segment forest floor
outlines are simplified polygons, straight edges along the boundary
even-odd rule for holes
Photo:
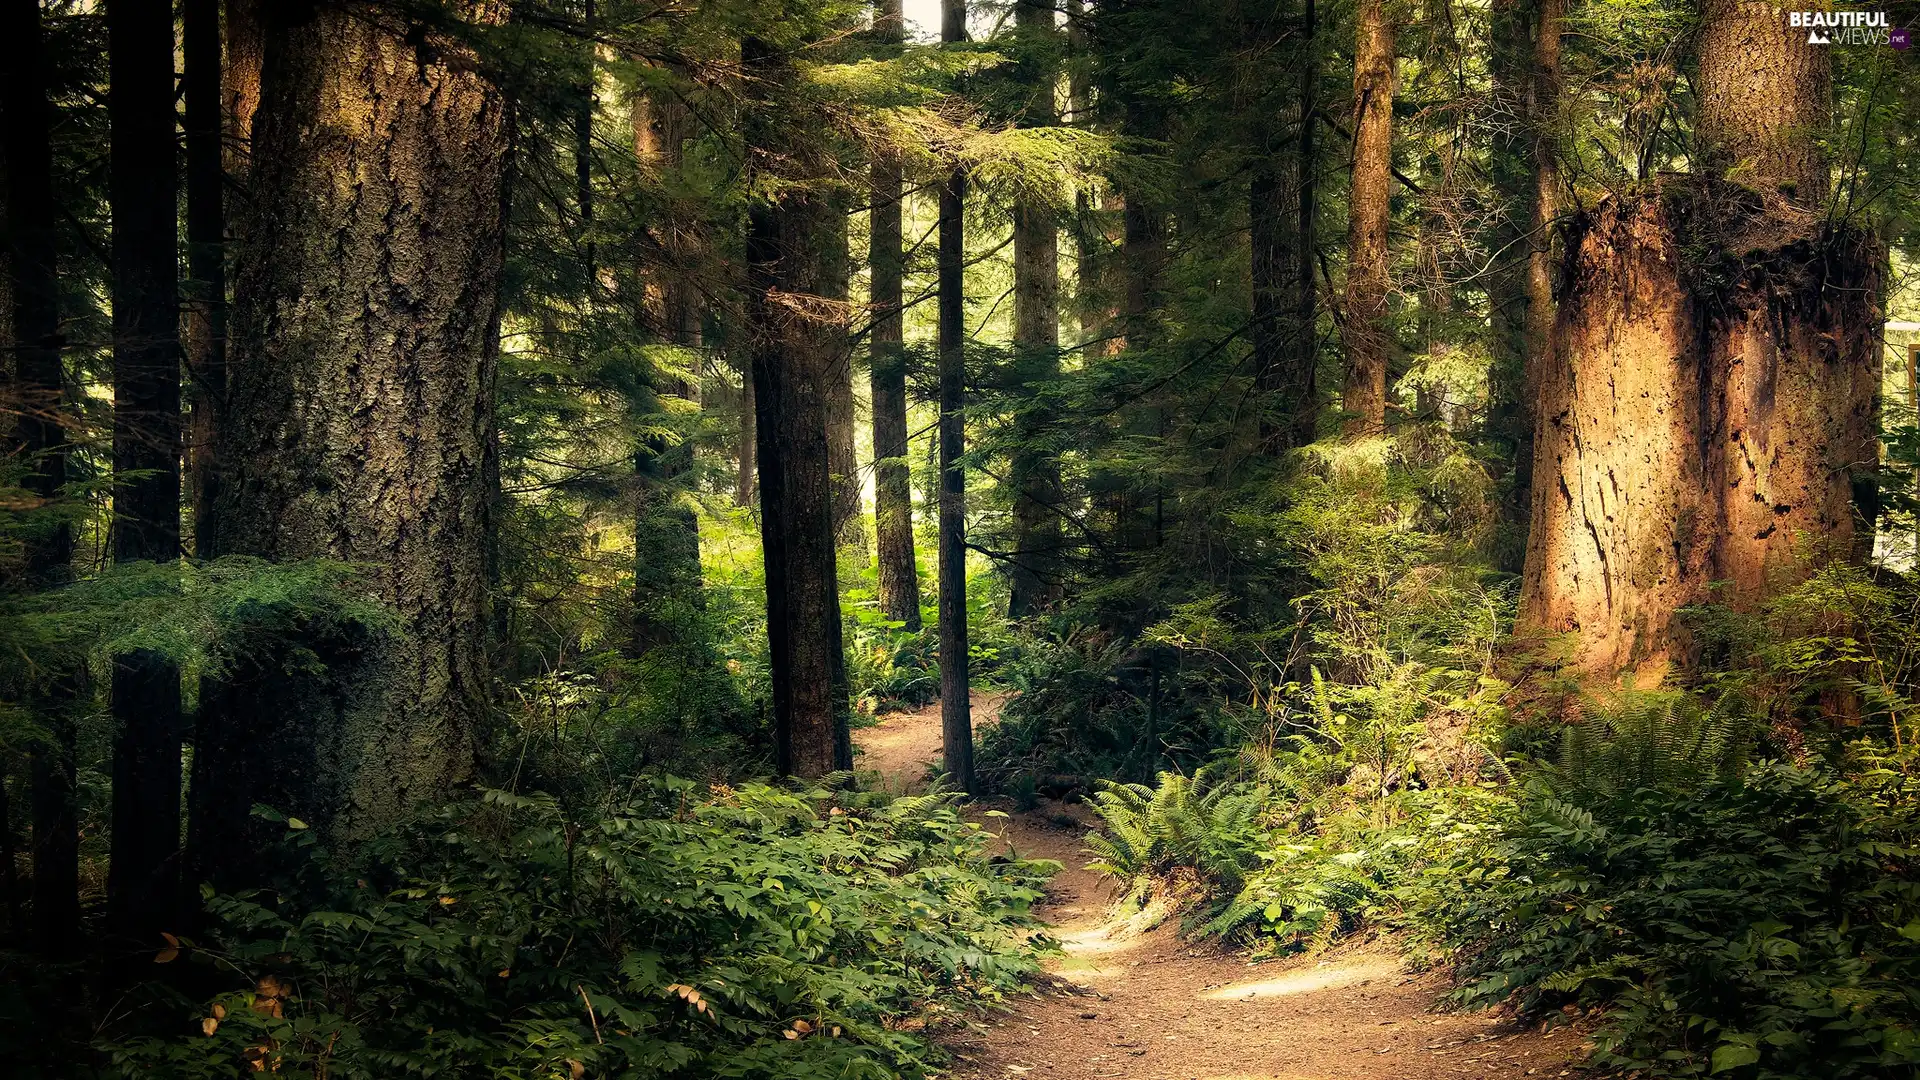
[[[1050,965],[1053,979],[1033,996],[1014,1000],[1008,1010],[942,1040],[956,1056],[955,1080],[1419,1080],[1568,1076],[1582,1036],[1564,1027],[1550,1032],[1516,1026],[1502,1016],[1441,1011],[1439,999],[1447,984],[1440,972],[1408,973],[1389,939],[1364,941],[1317,954],[1255,963],[1213,943],[1181,941],[1174,918],[1146,928],[1114,915],[1112,885],[1083,867],[1089,858],[1081,844],[1091,814],[1084,805],[1045,801],[1032,811],[1014,812],[1011,804],[979,804],[971,816],[1020,857],[1058,860],[1065,868],[1050,882],[1042,913],[1065,952]],[[893,790],[922,790],[929,762],[942,750],[938,704],[912,712],[889,714],[875,726],[855,731],[859,769],[876,771]],[[992,723],[1000,700],[982,695],[974,699],[975,726]],[[1010,812],[1009,818],[983,816],[995,808]]]

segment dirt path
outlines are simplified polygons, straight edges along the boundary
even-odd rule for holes
[[[1113,893],[1103,879],[1083,869],[1086,808],[1050,803],[1008,819],[978,818],[1020,856],[1055,859],[1067,868],[1052,881],[1043,911],[1066,950],[1053,967],[1061,988],[1016,1001],[1009,1012],[946,1040],[959,1059],[954,1075],[961,1080],[1410,1080],[1568,1076],[1567,1060],[1581,1040],[1577,1034],[1516,1029],[1493,1016],[1433,1011],[1445,981],[1436,974],[1408,974],[1388,942],[1363,943],[1320,955],[1254,964],[1216,947],[1182,942],[1171,924],[1138,934],[1108,918]],[[917,790],[925,780],[926,763],[940,752],[938,705],[912,713],[889,715],[877,726],[856,732],[860,768],[877,770],[893,790]],[[976,722],[989,722],[999,702],[976,698]]]

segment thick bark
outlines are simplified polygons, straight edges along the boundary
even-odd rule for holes
[[[115,0],[106,8],[109,45],[110,188],[112,231],[114,554],[116,561],[171,562],[181,554],[180,481],[181,415],[173,10],[169,0]],[[145,944],[174,921],[180,838],[181,687],[178,666],[157,653],[139,652],[114,660],[110,703],[116,727],[112,796],[112,849],[107,891],[109,933]]]
[[[755,202],[748,213],[746,310],[750,333],[759,465],[761,518],[778,768],[784,774],[815,778],[851,766],[848,704],[837,582],[827,427],[833,313],[822,312],[826,272],[819,254],[845,217],[820,193],[801,190],[786,193],[778,203]],[[820,166],[794,124],[771,103],[760,102],[746,124],[751,168],[775,161],[809,171]],[[794,78],[791,64],[763,43],[749,38],[743,45],[743,64],[760,87],[781,88]]]
[[[185,109],[187,278],[185,339],[190,411],[185,447],[195,555],[204,558],[211,554],[211,508],[217,499],[218,470],[212,456],[225,390],[226,301],[223,133],[226,127],[222,86],[222,36],[219,0],[183,0],[181,7]]]
[[[943,765],[958,787],[972,794],[974,787],[966,591],[965,474],[958,460],[964,453],[965,347],[964,260],[964,174],[953,172],[940,194],[938,226],[938,279],[939,485],[937,554],[939,577],[938,617],[942,707]],[[942,0],[942,41],[952,43],[967,40],[965,0]]]
[[[53,193],[47,60],[40,18],[40,0],[6,0],[0,11],[11,60],[0,72],[0,152],[6,168],[9,330],[13,352],[12,373],[22,412],[11,433],[32,469],[21,485],[40,501],[57,499],[66,480],[68,441],[63,420],[64,377],[62,368],[55,229],[58,214]],[[29,777],[35,942],[42,951],[58,954],[74,947],[79,921],[77,823],[72,725],[63,710],[74,694],[63,679],[48,700],[35,702],[47,716],[50,738],[32,748]],[[68,577],[72,546],[71,533],[63,517],[38,522],[25,537],[24,577],[38,588],[56,585]]]
[[[253,141],[251,203],[243,229],[230,338],[228,423],[223,430],[221,459],[230,470],[216,514],[218,551],[282,559],[321,557],[357,563],[403,633],[373,637],[342,630],[300,644],[336,662],[329,671],[276,681],[272,657],[243,670],[209,707],[215,715],[196,758],[194,844],[204,866],[223,876],[249,874],[247,805],[258,800],[291,810],[343,840],[363,836],[469,777],[488,693],[485,540],[498,293],[503,265],[504,100],[457,42],[431,29],[363,18],[350,9],[323,5],[313,11],[273,11]],[[475,23],[500,22],[505,4],[473,0],[456,9]]]
[[[260,103],[261,79],[265,45],[262,4],[265,0],[223,0],[225,57],[221,89],[226,139],[226,166],[231,176],[243,176],[251,156],[253,120]],[[230,219],[228,228],[233,229],[243,222]]]
[[[1814,220],[1796,237],[1749,193],[1715,181],[1669,184],[1663,195],[1640,202],[1610,203],[1580,225],[1549,359],[1542,372],[1531,529],[1519,618],[1522,632],[1578,635],[1566,662],[1585,674],[1610,679],[1625,671],[1649,686],[1691,654],[1677,608],[1713,600],[1748,609],[1813,565],[1850,554],[1853,529],[1849,472],[1873,454],[1873,400],[1877,377],[1877,284],[1870,240],[1857,234],[1824,232]]]
[[[1010,477],[1014,492],[1014,550],[1011,562],[1009,616],[1026,618],[1057,603],[1061,597],[1060,547],[1063,492],[1058,458],[1047,444],[1051,419],[1038,404],[1030,404],[1016,415]],[[1058,317],[1058,230],[1050,208],[1036,203],[1024,203],[1014,208],[1014,344],[1018,380],[1028,389],[1057,379],[1060,372]],[[1058,122],[1054,103],[1056,74],[1050,66],[1033,66],[1023,74],[1032,83],[1032,96],[1021,122],[1026,126],[1050,126]],[[1016,23],[1022,33],[1038,41],[1054,34],[1053,6],[1025,0],[1016,7]]]
[[[1519,626],[1534,633],[1580,632],[1572,663],[1587,673],[1610,678],[1625,670],[1650,683],[1691,652],[1675,608],[1711,600],[1749,610],[1822,563],[1856,556],[1851,474],[1875,460],[1880,260],[1872,238],[1821,220],[1827,178],[1818,138],[1828,116],[1831,53],[1789,31],[1771,6],[1731,2],[1711,4],[1701,46],[1700,122],[1704,162],[1726,176],[1665,183],[1659,197],[1605,206],[1582,225],[1541,386],[1533,517]]]
[[[1779,8],[1765,0],[1706,0],[1703,6],[1698,55],[1696,136],[1704,169],[1760,191],[1781,191],[1792,201],[1812,209],[1824,206],[1828,195],[1829,168],[1818,139],[1830,111],[1832,95],[1832,49],[1806,44],[1806,34],[1789,29]]]
[[[875,530],[879,603],[882,614],[916,633],[921,627],[920,599],[913,528],[903,327],[903,183],[899,161],[882,157],[871,164],[872,208],[870,218],[870,401],[875,481]],[[903,38],[900,0],[882,0],[876,8],[875,33],[888,43],[897,45]]]
[[[1357,14],[1354,71],[1354,133],[1350,204],[1349,256],[1343,336],[1348,358],[1342,405],[1347,417],[1342,428],[1349,437],[1377,433],[1385,429],[1388,356],[1387,305],[1388,287],[1388,230],[1395,81],[1394,32],[1384,0],[1362,0]]]
[[[1314,102],[1320,63],[1315,45],[1316,9],[1313,0],[1305,0],[1293,57],[1301,72],[1296,93],[1262,145],[1257,146],[1249,187],[1250,263],[1252,329],[1249,334],[1257,385],[1265,404],[1260,438],[1269,451],[1278,452],[1313,441],[1317,408],[1317,342],[1314,331],[1316,300],[1313,277],[1314,183],[1316,170]]]

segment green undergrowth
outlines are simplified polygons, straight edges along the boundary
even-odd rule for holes
[[[1546,760],[1514,760],[1510,779],[1409,788],[1355,800],[1349,785],[1315,787],[1302,778],[1359,771],[1341,747],[1324,743],[1269,763],[1261,776],[1226,758],[1190,776],[1163,773],[1156,785],[1107,784],[1094,798],[1103,828],[1088,838],[1096,869],[1125,883],[1127,903],[1179,917],[1186,932],[1225,939],[1258,954],[1317,949],[1358,931],[1395,930],[1416,962],[1443,964],[1459,980],[1450,1000],[1460,1007],[1508,1006],[1526,1018],[1596,1017],[1590,1066],[1628,1075],[1747,1078],[1920,1076],[1920,789],[1910,754],[1859,738],[1793,763],[1753,755],[1766,744],[1743,701],[1666,693],[1635,695],[1561,727],[1558,753]]]
[[[150,1078],[230,1077],[262,1069],[278,1076],[339,1080],[409,1077],[623,1078],[680,1077],[921,1077],[941,1060],[921,1032],[1000,1001],[1032,975],[1049,944],[1030,911],[1054,865],[987,857],[987,835],[958,816],[948,795],[895,798],[825,788],[792,791],[757,785],[708,787],[662,778],[587,813],[548,798],[491,791],[371,844],[348,866],[327,865],[314,853],[304,881],[281,890],[209,898],[217,930],[160,957],[226,989],[178,1008],[178,1035],[106,1040],[102,1048],[119,1076]],[[318,850],[299,822],[289,822],[291,843]]]

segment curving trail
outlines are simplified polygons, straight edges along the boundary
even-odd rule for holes
[[[1020,856],[1056,859],[1067,868],[1052,880],[1043,910],[1067,954],[1052,965],[1059,985],[1013,1003],[1009,1011],[944,1040],[958,1058],[953,1076],[962,1080],[1418,1080],[1571,1076],[1567,1062],[1582,1038],[1568,1029],[1546,1033],[1516,1027],[1497,1016],[1434,1011],[1446,981],[1436,973],[1408,974],[1388,941],[1363,942],[1318,955],[1252,964],[1219,947],[1180,941],[1171,922],[1141,933],[1109,918],[1112,888],[1082,867],[1086,808],[1050,802],[1007,819],[978,818]],[[874,770],[894,790],[918,790],[924,785],[926,764],[940,753],[939,706],[890,715],[873,727],[855,731],[860,770]],[[976,724],[990,723],[1000,702],[984,696],[975,699]]]

